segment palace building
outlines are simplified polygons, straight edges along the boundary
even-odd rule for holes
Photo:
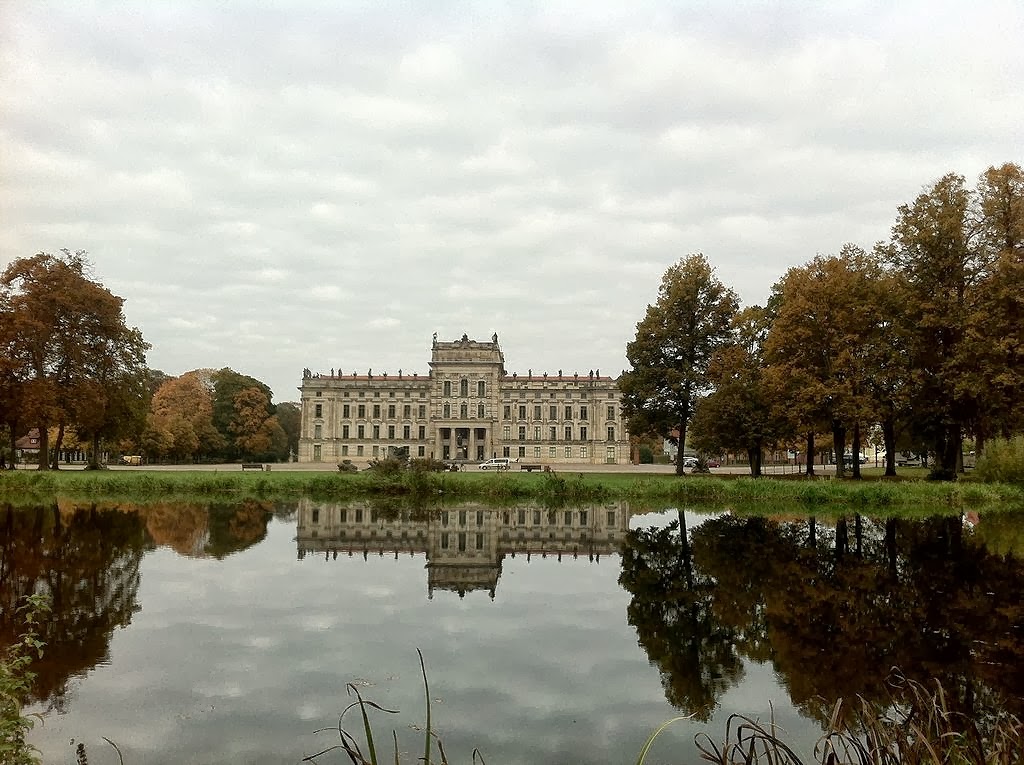
[[[523,462],[546,465],[629,463],[629,442],[616,379],[595,372],[551,375],[507,373],[496,333],[489,341],[470,340],[466,335],[452,342],[439,341],[434,335],[428,374],[344,373],[340,370],[316,374],[304,369],[301,390],[302,418],[298,462],[365,462],[386,456],[397,448],[407,447],[409,456],[472,464],[493,457],[506,457]]]

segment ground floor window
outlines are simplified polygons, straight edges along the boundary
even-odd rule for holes
[[[341,450],[342,457],[343,456],[347,456],[349,453],[349,449],[348,445],[342,445]]]
[[[606,463],[610,464],[614,464],[616,460],[616,449],[613,445],[606,448]]]
[[[364,456],[364,446],[362,445],[357,445],[356,450],[357,457],[358,456]]]
[[[423,457],[425,456],[425,446],[421,445],[418,448],[418,457],[422,458]]]
[[[503,449],[502,456],[507,458],[510,457],[510,447],[508,446],[504,446]]]
[[[518,447],[518,457],[525,457],[526,455],[526,447],[522,446]]]
[[[539,446],[535,446],[534,449],[534,457],[536,458],[540,458],[541,456],[541,447]]]
[[[549,449],[549,457],[554,459],[557,455],[557,451],[555,446],[550,446]]]
[[[588,457],[588,447],[584,446],[580,448],[580,455],[581,459],[587,459]]]
[[[565,455],[566,459],[571,458],[571,447],[566,445],[565,450]]]

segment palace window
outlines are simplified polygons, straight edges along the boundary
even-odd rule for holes
[[[607,441],[615,441],[615,429],[613,426],[609,426],[607,430]]]
[[[468,419],[468,406],[465,402],[460,405],[460,419]]]
[[[580,426],[580,440],[586,441],[588,436],[588,430],[587,426]]]
[[[403,425],[403,439],[408,440],[411,438],[411,426],[407,425]]]
[[[460,382],[460,397],[468,397],[469,393],[469,384],[467,379],[463,378]]]
[[[584,421],[588,420],[588,407],[584,405],[580,406],[579,413],[579,419]]]
[[[607,419],[611,420],[615,419],[615,406],[607,406]]]
[[[541,447],[539,446],[535,446],[534,449],[534,457],[536,458],[540,458],[541,456]]]
[[[346,424],[342,426],[342,436],[345,440],[349,438],[350,430],[350,426]]]
[[[537,441],[541,440],[541,426],[534,426],[534,440]]]
[[[361,424],[357,426],[357,438],[362,440],[365,436],[365,426]]]
[[[374,404],[373,407],[373,415],[372,415],[374,419],[379,419],[381,412],[381,408],[379,404]]]
[[[571,458],[571,448],[570,446],[566,446],[564,455],[567,459]]]
[[[485,397],[485,393],[486,389],[485,381],[482,380],[477,382],[477,396],[483,398],[481,397]]]
[[[443,418],[450,418],[451,414],[450,403],[444,403],[443,408]]]
[[[343,406],[343,410],[342,414],[343,418],[349,418],[350,416],[350,405],[346,404],[344,405]]]
[[[581,459],[587,459],[588,457],[588,447],[584,446],[580,448],[580,455]]]
[[[425,440],[426,436],[426,427],[421,424],[418,428],[418,440]]]
[[[507,420],[511,420],[511,406],[506,404],[503,408],[503,419]]]
[[[317,423],[314,427],[314,438],[318,440],[322,438],[322,425]]]
[[[519,419],[526,419],[526,406],[521,404],[518,408]]]
[[[451,382],[447,380],[443,382],[443,395],[446,397],[451,396]]]
[[[363,419],[366,415],[366,407],[363,403],[358,405],[357,414],[358,418]]]
[[[511,436],[511,429],[509,425],[505,425],[502,432],[504,440],[510,440]]]
[[[519,426],[518,431],[518,440],[522,441],[526,441],[526,426]]]
[[[567,426],[564,427],[565,439],[567,441],[572,441],[572,426]]]
[[[557,440],[557,427],[551,426],[549,429],[549,440],[553,441]]]
[[[564,412],[564,419],[568,420],[572,420],[572,406],[566,406]]]
[[[418,419],[426,419],[426,405],[419,405],[418,410]]]
[[[315,404],[314,410],[315,408],[314,416],[318,418],[322,417],[322,404]]]
[[[485,409],[484,404],[480,403],[477,408],[477,418],[485,418]]]
[[[542,407],[539,405],[534,405],[534,419],[539,421],[542,417]]]
[[[518,448],[518,457],[522,458],[526,456],[526,447],[522,446],[521,446],[519,447]]]
[[[380,425],[372,425],[372,435],[373,439],[380,439]],[[373,448],[376,449],[376,447]]]
[[[411,418],[411,405],[404,405],[403,410],[403,415],[405,419]]]
[[[557,420],[557,406],[549,406],[549,420]]]
[[[396,409],[395,405],[388,405],[388,418],[391,419],[395,418],[396,414]]]
[[[550,446],[549,449],[549,457],[553,459],[557,456],[557,448],[554,446]]]
[[[349,452],[349,448],[347,444],[346,445],[342,445],[341,450],[342,457],[343,456],[348,456]]]

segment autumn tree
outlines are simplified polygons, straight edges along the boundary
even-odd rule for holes
[[[632,368],[620,378],[624,414],[628,418],[630,431],[636,433],[655,433],[665,438],[671,438],[675,430],[678,434],[676,473],[683,474],[686,432],[697,397],[709,390],[709,366],[713,355],[730,337],[732,319],[738,309],[738,301],[734,292],[717,279],[711,266],[702,254],[695,254],[682,259],[664,273],[656,303],[648,305],[644,319],[638,323],[635,339],[627,345],[626,354]]]
[[[212,390],[198,370],[166,381],[154,395],[143,439],[147,454],[181,460],[193,460],[212,455],[223,447],[223,439],[212,424],[213,402]]]
[[[934,474],[953,479],[959,466],[964,432],[980,415],[979,390],[963,383],[970,377],[972,357],[967,329],[977,291],[987,269],[972,224],[972,196],[961,175],[948,174],[920,194],[913,203],[899,206],[889,251],[893,264],[903,277],[904,321],[915,397],[911,421],[916,432],[931,444],[937,463]]]
[[[778,287],[777,315],[765,342],[766,357],[771,368],[768,377],[779,400],[784,400],[799,431],[813,433],[819,423],[825,419],[831,429],[839,474],[843,472],[843,457],[848,429],[853,431],[854,476],[859,477],[860,426],[873,415],[870,382],[875,371],[873,364],[874,341],[884,342],[883,329],[885,320],[875,299],[883,270],[877,259],[854,245],[846,244],[838,256],[819,256],[806,266],[790,269]]]
[[[233,460],[246,456],[254,456],[250,440],[273,413],[271,389],[263,382],[226,367],[210,373],[213,395],[212,423],[224,440],[223,457],[228,460]],[[238,397],[244,393],[241,406]]]
[[[692,426],[693,440],[699,450],[711,452],[739,450],[747,453],[752,477],[760,477],[764,447],[779,439],[787,425],[774,405],[764,381],[765,368],[762,348],[772,321],[771,312],[757,305],[741,310],[735,317],[733,339],[715,352],[709,365],[709,376],[714,392],[698,401]]]
[[[39,468],[47,470],[50,447],[48,427],[56,424],[61,435],[68,424],[86,425],[97,447],[99,438],[117,428],[124,409],[133,405],[139,389],[125,384],[125,379],[143,373],[147,346],[138,330],[127,328],[122,310],[123,300],[89,277],[90,265],[85,252],[63,250],[59,256],[44,253],[12,262],[0,277],[0,339],[7,362],[0,371],[4,385],[14,389],[24,423],[40,429]]]

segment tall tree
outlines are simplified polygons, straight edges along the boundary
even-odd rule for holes
[[[738,300],[734,292],[718,280],[704,255],[694,254],[682,259],[664,273],[656,303],[648,305],[644,319],[638,323],[635,339],[627,345],[626,356],[633,367],[620,378],[624,414],[629,420],[630,431],[637,433],[654,433],[669,439],[676,430],[678,443],[676,474],[683,475],[686,432],[697,397],[709,390],[709,366],[714,352],[729,340],[733,318],[738,309]]]
[[[859,476],[859,427],[872,413],[870,383],[873,373],[870,339],[879,337],[883,320],[874,301],[883,271],[877,259],[854,245],[846,244],[838,256],[819,256],[806,266],[789,270],[778,289],[780,295],[776,317],[765,343],[766,358],[772,370],[768,376],[779,397],[789,402],[800,432],[813,432],[818,421],[827,420],[833,434],[833,444],[839,473],[843,474],[843,459],[848,431],[853,430],[854,476]]]
[[[146,429],[143,439],[151,455],[155,452],[157,456],[168,456],[177,460],[193,460],[212,455],[223,447],[224,441],[212,423],[213,402],[212,391],[199,370],[172,379],[163,384],[153,398]]]
[[[949,173],[919,195],[913,203],[900,206],[892,231],[891,258],[904,279],[904,318],[915,399],[911,421],[916,433],[931,444],[937,461],[933,475],[954,479],[960,463],[964,431],[977,419],[980,411],[978,389],[962,384],[970,375],[971,357],[967,329],[978,285],[987,267],[977,243],[976,228],[972,223],[972,196],[962,176]]]
[[[60,257],[45,253],[12,262],[0,277],[0,334],[8,360],[6,382],[17,386],[24,420],[37,426],[40,434],[39,467],[47,470],[49,447],[48,426],[58,424],[61,435],[66,425],[73,423],[90,399],[115,397],[120,382],[117,374],[106,374],[115,368],[136,374],[144,368],[145,345],[139,332],[126,326],[122,309],[124,301],[89,277],[89,262],[84,251],[62,251]]]
[[[692,427],[694,443],[703,451],[741,450],[747,453],[752,477],[761,476],[763,449],[783,434],[787,424],[774,405],[764,381],[763,344],[771,324],[772,314],[765,308],[753,306],[739,312],[734,321],[735,331],[734,340],[716,351],[709,366],[709,374],[715,391],[698,402]]]
[[[237,459],[249,450],[237,442],[240,436],[244,437],[256,432],[261,424],[273,414],[271,389],[263,382],[226,367],[209,374],[213,390],[212,412],[213,424],[224,440],[223,458],[230,460]],[[263,397],[261,406],[243,406],[240,410],[236,403],[238,395],[254,389]],[[258,422],[252,423],[253,418],[258,418]]]

